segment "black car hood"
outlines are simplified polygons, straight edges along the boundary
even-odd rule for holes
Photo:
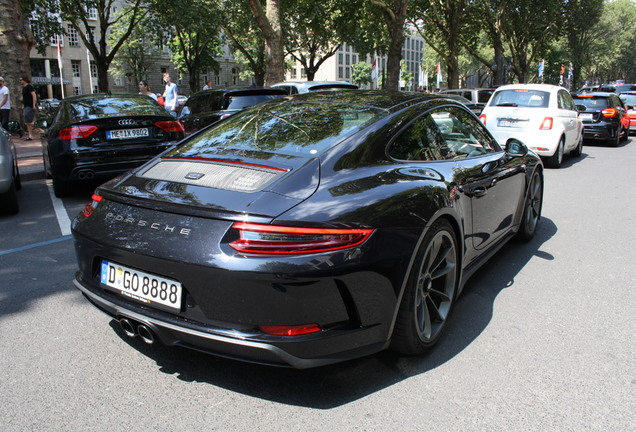
[[[310,159],[263,152],[250,152],[215,154],[199,154],[191,152],[180,152],[176,149],[154,159],[130,174],[115,179],[101,186],[100,193],[106,197],[134,205],[186,214],[237,219],[248,216],[270,220],[293,207],[313,194],[318,186],[320,174],[320,164],[317,158]]]

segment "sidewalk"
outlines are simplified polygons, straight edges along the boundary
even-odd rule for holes
[[[45,178],[43,165],[42,150],[42,145],[40,139],[40,131],[36,130],[33,134],[33,140],[29,141],[25,140],[26,134],[22,139],[17,135],[12,136],[12,140],[15,145],[18,157],[18,163],[21,180],[26,181],[26,180],[41,179]]]

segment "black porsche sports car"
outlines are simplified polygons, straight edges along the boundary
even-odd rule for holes
[[[389,347],[403,354],[420,354],[439,340],[456,298],[470,275],[511,237],[532,238],[541,214],[543,190],[543,167],[539,158],[515,138],[501,148],[474,114],[463,105],[442,95],[357,90],[288,96],[247,109],[190,138],[131,173],[115,178],[97,189],[92,200],[72,224],[79,269],[74,283],[93,304],[118,320],[126,335],[187,347],[222,356],[266,364],[307,368],[367,355]]]
[[[185,136],[183,124],[175,119],[156,101],[145,95],[116,94],[93,94],[69,97],[62,100],[51,122],[41,122],[38,126],[46,128],[42,136],[42,149],[44,165],[47,175],[53,179],[54,192],[58,197],[66,196],[71,192],[74,183],[95,179],[107,180],[126,171],[141,165],[163,151],[174,145]]]

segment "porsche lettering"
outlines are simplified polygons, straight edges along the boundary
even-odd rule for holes
[[[136,219],[129,216],[125,216],[108,212],[105,217],[106,220],[112,220],[150,229],[169,233],[182,235],[188,237],[191,233],[191,229],[189,228],[154,222],[142,219]]]

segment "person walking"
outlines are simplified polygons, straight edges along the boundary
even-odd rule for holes
[[[37,98],[34,87],[30,83],[30,81],[22,77],[18,80],[23,87],[22,97],[23,95],[23,103],[24,107],[23,110],[24,122],[26,126],[28,136],[24,140],[33,140],[32,133],[33,133]]]
[[[177,88],[176,84],[172,83],[171,80],[170,74],[166,72],[162,75],[165,82],[165,90],[163,95],[164,99],[164,106],[166,110],[172,113],[176,111],[177,97]]]
[[[202,90],[205,90],[212,89],[212,81],[208,80]]]
[[[157,95],[154,93],[150,91],[148,83],[144,80],[140,80],[138,84],[139,92],[141,94],[146,95],[154,99],[155,100],[157,100]]]
[[[9,121],[11,108],[10,103],[10,92],[8,88],[5,84],[4,78],[0,76],[0,125],[6,129]]]

